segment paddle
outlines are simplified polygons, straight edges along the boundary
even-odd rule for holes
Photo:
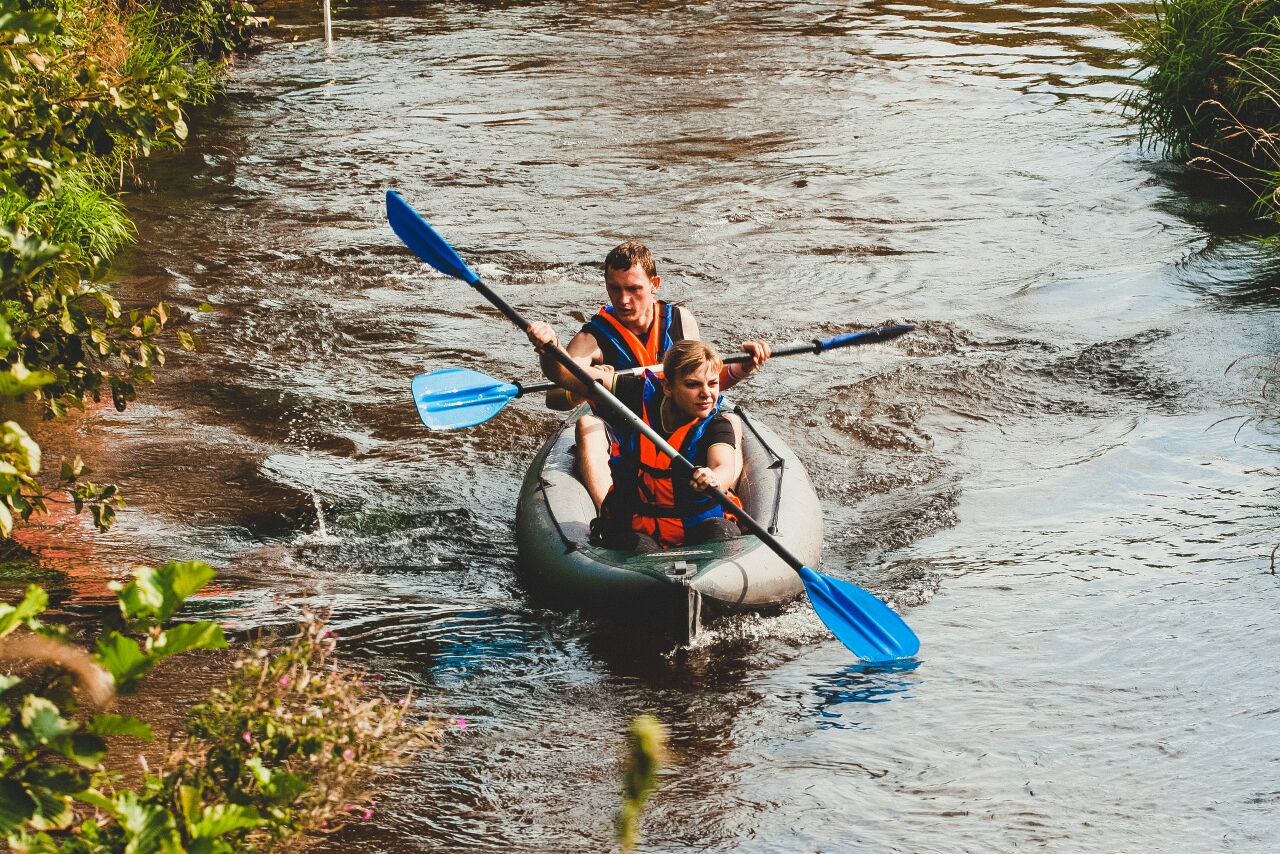
[[[747,528],[799,574],[816,613],[839,640],[858,657],[873,662],[884,662],[910,657],[918,651],[919,641],[913,632],[891,608],[868,592],[850,583],[829,577],[808,568],[753,518],[737,506],[719,489],[709,489],[709,493],[727,510],[732,511]],[[470,270],[449,244],[392,190],[387,192],[388,219],[393,230],[414,254],[440,272],[465,281],[521,330],[527,331],[530,324]],[[692,477],[695,467],[647,424],[633,413],[602,385],[594,383],[590,375],[560,347],[548,352],[584,386],[593,389],[595,399],[649,439],[672,460],[673,467],[681,476]]]
[[[533,384],[508,383],[469,369],[449,368],[415,376],[412,383],[413,397],[423,424],[431,429],[456,429],[478,425],[496,416],[510,401],[530,393],[547,391],[557,387],[552,381]],[[913,330],[915,326],[908,324],[894,324],[784,347],[773,351],[772,358],[823,352],[838,348],[889,341]],[[753,358],[747,352],[725,357],[725,364],[749,363]],[[622,372],[635,373],[646,370],[660,370],[661,366],[651,366]]]

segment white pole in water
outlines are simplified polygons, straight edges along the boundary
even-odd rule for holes
[[[326,45],[332,44],[331,4],[330,0],[323,0],[323,13],[324,23],[325,41]]]

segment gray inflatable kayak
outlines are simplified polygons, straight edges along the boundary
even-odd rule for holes
[[[696,636],[705,621],[720,615],[776,609],[804,592],[798,575],[755,536],[643,554],[604,549],[589,544],[589,525],[596,512],[586,490],[574,475],[574,423],[588,409],[582,406],[542,446],[524,479],[517,505],[516,536],[521,571],[536,590],[560,606],[610,614],[638,621],[657,631],[672,632],[686,643]],[[744,469],[736,490],[746,510],[808,566],[818,566],[822,548],[822,518],[819,500],[800,461],[779,437],[739,407],[733,409],[743,420]]]

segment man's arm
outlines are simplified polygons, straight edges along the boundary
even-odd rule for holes
[[[579,331],[571,340],[566,349],[569,355],[585,367],[604,364],[603,355],[594,336],[586,332]],[[552,410],[563,411],[571,410],[581,403],[582,399],[577,399],[565,389],[555,389],[546,394],[546,406]]]
[[[547,378],[558,385],[584,397],[590,395],[590,389],[585,386],[558,361],[551,354],[551,349],[560,347],[558,337],[547,323],[539,321],[530,325],[527,335],[539,354],[540,367]],[[584,364],[584,370],[595,380],[601,380],[611,386],[614,372]]]
[[[699,327],[691,311],[681,306],[677,306],[676,311],[680,313],[682,333],[685,340],[701,340]]]

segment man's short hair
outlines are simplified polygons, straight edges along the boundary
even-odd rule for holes
[[[713,348],[698,340],[688,339],[678,342],[668,349],[663,360],[664,379],[668,382],[676,382],[704,365],[710,365],[713,373],[718,375],[723,367],[723,360]]]
[[[611,269],[621,271],[629,270],[634,266],[639,265],[648,277],[652,278],[657,275],[656,263],[651,252],[644,244],[637,240],[629,240],[620,244],[610,251],[606,257],[604,264],[605,275]]]

